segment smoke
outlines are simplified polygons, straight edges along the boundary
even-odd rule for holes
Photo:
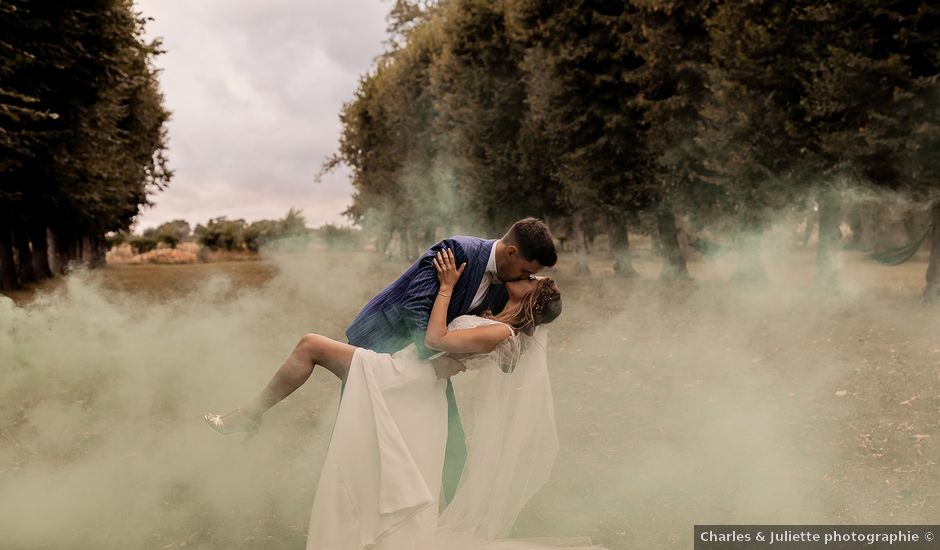
[[[289,403],[273,410],[265,418],[266,429],[244,446],[240,436],[222,437],[210,430],[200,418],[205,411],[225,412],[256,394],[305,332],[315,331],[341,338],[344,320],[355,314],[354,301],[361,300],[349,274],[368,274],[364,265],[346,261],[344,265],[279,262],[280,274],[262,288],[237,288],[229,277],[214,276],[163,301],[103,289],[106,273],[76,273],[56,292],[40,295],[29,308],[15,308],[6,301],[0,303],[0,344],[3,374],[0,380],[0,535],[4,545],[59,548],[151,548],[184,543],[204,547],[257,547],[269,533],[279,540],[265,547],[294,546],[305,538],[308,507],[336,409],[339,383],[329,372],[317,372]],[[350,304],[345,310],[337,296]]]
[[[655,281],[660,264],[642,250],[635,253],[634,264],[644,279],[627,281],[604,277],[572,281],[559,277],[566,300],[566,313],[552,328],[554,378],[563,455],[552,482],[538,497],[519,524],[529,530],[546,518],[566,535],[591,533],[614,548],[654,548],[688,546],[695,523],[914,523],[931,521],[925,506],[936,494],[938,479],[930,473],[929,442],[936,435],[935,396],[940,376],[940,350],[935,343],[940,321],[917,302],[925,265],[921,262],[890,268],[863,261],[859,252],[844,252],[838,293],[814,288],[815,250],[794,246],[790,226],[776,226],[766,233],[761,251],[769,279],[763,284],[732,284],[738,252],[689,264],[695,283],[666,285]]]
[[[608,275],[610,261],[595,250],[592,278],[574,278],[567,254],[551,273],[565,293],[565,312],[550,328],[550,365],[562,451],[553,476],[518,519],[514,536],[587,536],[614,549],[688,546],[694,523],[924,523],[938,482],[928,463],[934,434],[940,351],[934,341],[940,322],[916,302],[924,264],[887,268],[865,264],[852,254],[843,266],[842,281],[851,291],[824,295],[812,290],[812,251],[783,247],[784,239],[767,238],[761,251],[770,282],[745,286],[726,282],[735,269],[736,252],[716,260],[690,262],[693,283],[658,283],[659,260],[638,249],[633,262],[644,278],[628,282]],[[62,286],[20,309],[0,300],[0,544],[13,548],[303,548],[312,500],[338,404],[339,381],[319,367],[305,386],[266,414],[261,432],[253,438],[217,435],[200,418],[206,410],[223,414],[256,394],[306,331],[343,339],[343,330],[365,302],[406,267],[404,263],[378,261],[375,254],[321,251],[270,256],[277,273],[264,284],[242,284],[220,273],[162,296],[114,290],[112,269],[71,274]],[[472,405],[459,376],[454,379],[461,408]],[[193,266],[163,266],[167,270],[197,269]]]

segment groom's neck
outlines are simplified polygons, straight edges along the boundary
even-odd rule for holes
[[[506,266],[505,254],[506,244],[502,239],[498,239],[495,243],[495,259],[497,274],[502,276],[505,272]]]

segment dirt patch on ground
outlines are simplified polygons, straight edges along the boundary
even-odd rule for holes
[[[110,264],[120,264],[124,263],[137,264],[141,263],[164,264],[178,264],[204,262],[204,263],[230,261],[255,261],[259,259],[258,253],[242,250],[211,250],[192,242],[183,242],[172,248],[161,244],[157,249],[140,254],[136,254],[128,243],[123,244],[115,247],[106,254],[106,261]]]

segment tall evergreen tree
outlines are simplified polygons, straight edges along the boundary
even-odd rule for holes
[[[940,145],[940,123],[936,85],[940,70],[940,7],[921,2],[885,1],[850,2],[846,0],[833,0],[810,11],[819,30],[816,40],[826,46],[817,58],[805,62],[809,69],[805,102],[809,124],[814,132],[811,146],[853,175],[856,180],[879,191],[888,191],[927,205],[938,199],[940,168],[934,153]],[[925,299],[931,301],[936,299],[940,282],[935,274],[940,270],[940,257],[932,254]],[[940,219],[934,218],[934,227],[940,225]]]
[[[635,10],[630,4],[590,1],[566,2],[523,0],[513,5],[514,28],[526,46],[525,66],[531,119],[537,123],[551,178],[556,182],[555,193],[561,210],[570,217],[578,272],[587,273],[585,226],[586,220],[598,218],[607,220],[608,226],[619,230],[629,213],[648,203],[651,190],[634,99],[638,91],[630,75],[642,64],[634,43]],[[616,232],[622,270],[632,270],[621,263],[626,234]]]
[[[707,97],[706,72],[709,61],[709,40],[706,22],[714,10],[716,2],[709,0],[677,0],[665,2],[640,0],[637,4],[636,43],[644,64],[628,76],[637,90],[635,105],[642,118],[643,140],[657,202],[657,227],[663,252],[662,279],[688,278],[687,268],[679,247],[675,216],[677,211],[697,217],[700,223],[714,220],[718,213],[717,202],[720,191],[703,176],[709,175],[704,166],[705,152],[696,138],[702,123],[701,111]]]
[[[0,203],[0,266],[4,288],[64,269],[68,260],[77,259],[94,266],[103,262],[105,232],[127,229],[151,192],[162,188],[171,177],[163,153],[165,146],[164,122],[167,118],[150,60],[159,52],[159,42],[143,42],[144,19],[134,12],[131,0],[89,0],[65,5],[18,0],[4,4],[0,17],[6,44],[1,65],[4,103],[0,116],[4,116],[1,165],[3,186]],[[47,265],[47,235],[52,235],[55,263]]]

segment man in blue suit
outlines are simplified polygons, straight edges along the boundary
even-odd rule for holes
[[[465,272],[455,286],[447,315],[447,323],[464,314],[479,314],[488,310],[495,314],[500,312],[509,298],[502,283],[526,278],[556,263],[557,255],[549,229],[542,221],[532,218],[517,220],[501,239],[484,239],[468,236],[454,236],[434,244],[396,280],[368,302],[346,331],[349,344],[383,353],[394,353],[414,342],[422,358],[429,359],[439,377],[448,377],[446,390],[449,420],[443,479],[445,503],[452,499],[466,459],[466,444],[450,377],[464,368],[454,360],[445,356],[432,357],[436,352],[425,347],[425,337],[429,316],[439,285],[432,259],[443,248],[452,248],[458,266],[466,262]]]

